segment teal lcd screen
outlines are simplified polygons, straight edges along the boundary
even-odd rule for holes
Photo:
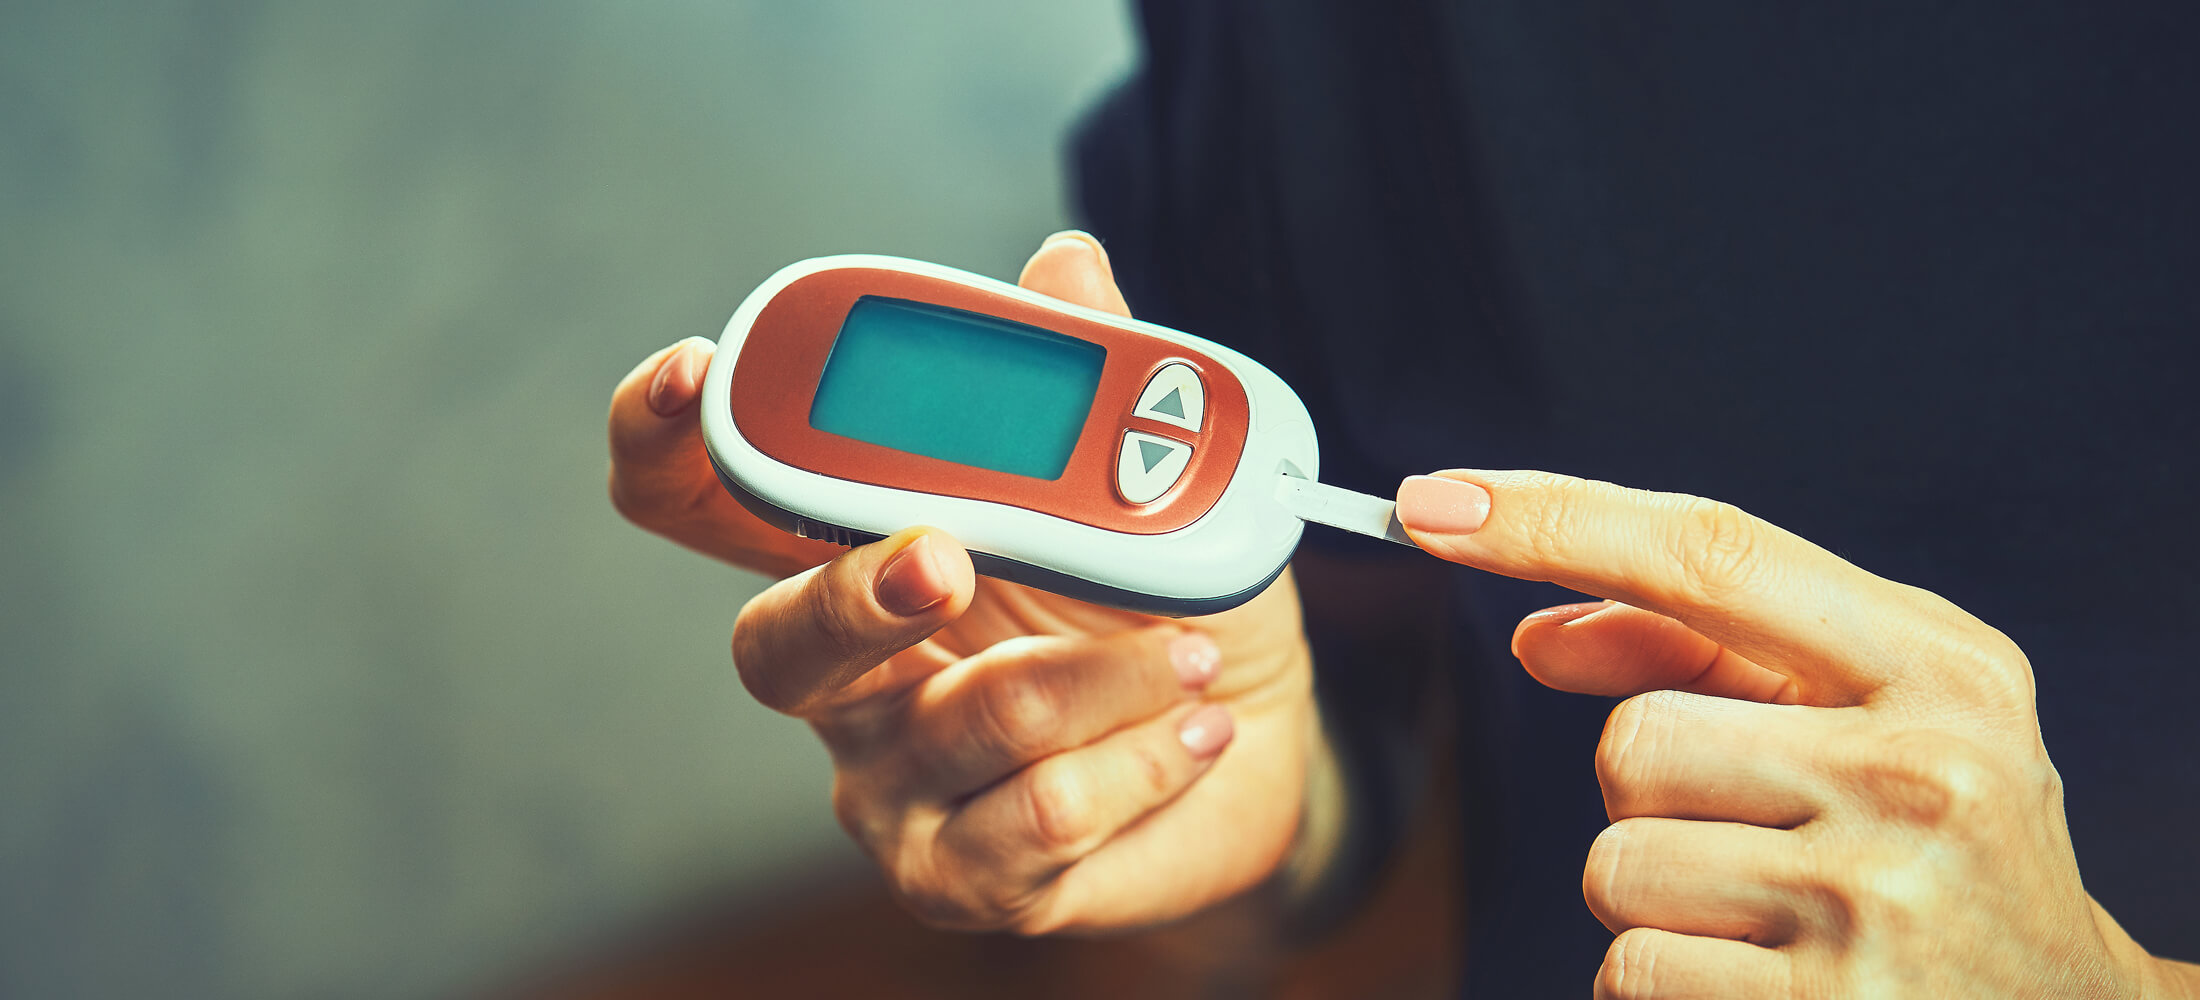
[[[1093,403],[1106,355],[1102,346],[1023,324],[961,310],[898,299],[864,295],[851,308],[832,347],[808,418],[812,428],[910,453],[1040,479],[1057,479],[1064,470]]]

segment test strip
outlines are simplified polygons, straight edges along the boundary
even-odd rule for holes
[[[1279,502],[1289,511],[1303,520],[1318,523],[1409,546],[1416,546],[1397,521],[1394,501],[1339,488],[1285,473],[1279,476],[1276,495]]]

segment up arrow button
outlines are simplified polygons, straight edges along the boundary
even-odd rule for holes
[[[1141,392],[1131,416],[1170,424],[1196,433],[1202,430],[1204,411],[1204,396],[1203,385],[1197,372],[1186,363],[1172,361],[1158,369]]]
[[[1185,417],[1180,388],[1171,388],[1167,395],[1163,397],[1153,405],[1153,410],[1158,413],[1179,418]]]
[[[1165,494],[1183,475],[1194,448],[1189,444],[1138,431],[1126,431],[1119,451],[1117,488],[1122,498],[1132,504],[1150,503]]]

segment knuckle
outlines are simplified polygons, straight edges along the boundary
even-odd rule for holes
[[[1690,497],[1685,502],[1672,535],[1670,555],[1678,571],[1676,599],[1683,604],[1701,607],[1723,606],[1750,587],[1759,566],[1759,554],[1764,541],[1762,523],[1730,503]]]
[[[1832,925],[1848,929],[1847,937],[1899,937],[1926,930],[1941,921],[1946,900],[1942,881],[1934,876],[1921,852],[1886,849],[1854,854],[1846,860],[1823,900],[1834,910]]]
[[[1043,674],[1016,672],[996,676],[980,687],[975,702],[976,721],[975,730],[981,740],[1001,759],[1019,763],[1040,755],[1058,722],[1055,687]]]
[[[2030,708],[2035,698],[2035,681],[2029,658],[2013,639],[1934,592],[1905,584],[1887,583],[1896,589],[1898,605],[1910,612],[1919,624],[1912,628],[1910,638],[1920,665],[1959,690],[1972,694],[1984,706],[2002,708]]]
[[[2028,708],[2034,703],[2036,693],[2034,677],[2028,658],[2012,639],[1993,627],[1980,623],[1956,639],[1940,655],[1945,672],[1959,678],[1977,693],[1983,703],[1990,706]]]
[[[1621,863],[1628,834],[1621,822],[1606,827],[1592,843],[1584,866],[1582,887],[1585,899],[1593,913],[1601,919],[1609,920],[1616,914],[1620,903]]]
[[[1034,771],[1022,784],[1021,802],[1027,828],[1037,849],[1045,856],[1055,858],[1075,858],[1087,853],[1097,833],[1097,812],[1088,789],[1062,769],[1043,768]]]
[[[1659,934],[1647,928],[1634,928],[1620,933],[1611,944],[1599,973],[1596,996],[1625,1000],[1657,996],[1658,968],[1661,946]]]
[[[870,796],[844,777],[836,777],[831,798],[833,814],[844,831],[868,853],[877,856],[876,846],[882,842],[881,818]]]
[[[1659,750],[1671,732],[1677,692],[1657,691],[1629,698],[1614,708],[1597,746],[1595,764],[1599,782],[1603,790],[1608,810],[1615,818],[1629,812],[1642,793],[1644,785],[1653,778]]]
[[[2004,770],[1970,742],[1952,736],[1926,731],[1908,731],[1882,738],[1870,763],[1865,767],[1859,784],[1882,817],[1921,827],[1951,833],[1965,832],[1999,798],[2009,782]]]
[[[1143,792],[1145,801],[1156,801],[1176,791],[1178,784],[1177,769],[1153,746],[1141,743],[1134,745],[1127,750],[1131,772],[1138,778],[1138,787]]]
[[[1588,480],[1572,477],[1559,476],[1552,479],[1543,489],[1539,501],[1520,528],[1522,541],[1532,558],[1540,564],[1555,564],[1563,561],[1574,546],[1573,540],[1578,537],[1584,514],[1591,507],[1594,484]]]

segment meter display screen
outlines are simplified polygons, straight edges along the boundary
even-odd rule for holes
[[[1043,479],[1058,479],[1066,466],[1093,402],[1106,354],[1101,346],[1034,327],[957,309],[877,296],[862,296],[850,310],[831,349],[808,419],[814,429],[890,448],[972,466]]]

